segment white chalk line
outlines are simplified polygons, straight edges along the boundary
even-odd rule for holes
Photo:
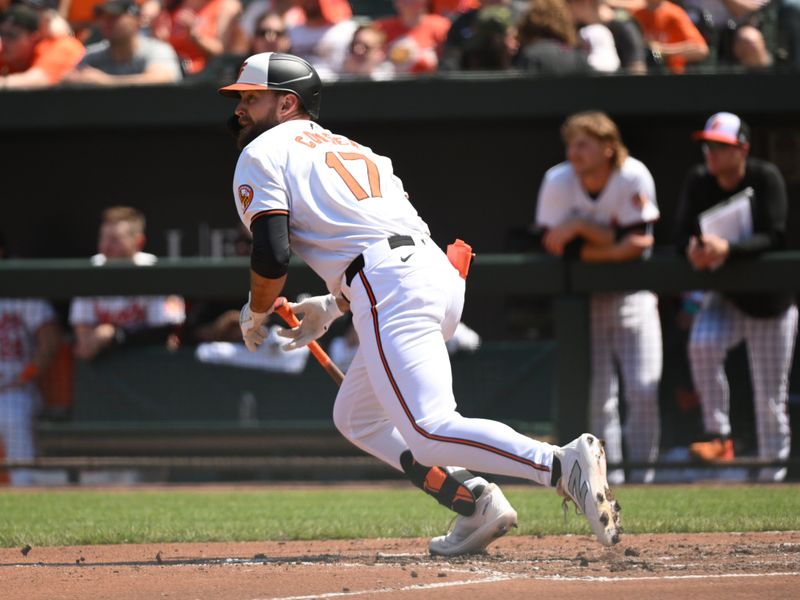
[[[536,581],[583,582],[606,582],[610,583],[669,580],[687,580],[710,579],[800,576],[800,572],[776,572],[772,573],[740,573],[681,575],[626,577],[588,576],[533,576],[525,574],[497,574],[481,579],[411,585],[398,588],[389,588],[355,591],[348,591],[296,596],[284,596],[265,598],[255,598],[252,600],[307,600],[331,598],[350,597],[387,593],[393,593],[418,590],[420,591],[441,588],[486,584],[525,579]]]

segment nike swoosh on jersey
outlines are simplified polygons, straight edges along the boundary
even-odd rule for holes
[[[410,257],[414,255],[414,253],[412,253],[406,256],[407,257],[402,257],[400,258],[401,262],[406,262]]]

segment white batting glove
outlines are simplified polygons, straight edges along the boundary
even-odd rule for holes
[[[302,316],[300,326],[292,329],[280,329],[276,332],[279,336],[294,340],[281,347],[286,351],[293,350],[306,346],[323,335],[328,330],[330,323],[344,313],[339,309],[335,297],[332,294],[310,297],[298,303],[288,303],[298,317]]]
[[[250,307],[250,302],[248,298],[248,302],[241,308],[239,320],[244,343],[248,350],[252,352],[256,352],[258,348],[265,340],[268,334],[265,324],[268,316],[272,311],[262,312],[264,313],[253,312]]]

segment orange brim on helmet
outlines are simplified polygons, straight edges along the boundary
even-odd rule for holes
[[[246,91],[264,91],[270,89],[267,85],[246,83],[234,83],[218,89],[218,91],[221,95],[229,97],[238,98],[239,92]]]

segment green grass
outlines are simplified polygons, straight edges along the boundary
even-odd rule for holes
[[[415,489],[349,489],[278,490],[246,488],[240,491],[200,489],[122,491],[114,490],[57,490],[42,492],[0,492],[0,543],[1,547],[160,542],[284,540],[432,536],[445,532],[452,514]],[[706,487],[695,485],[682,487],[622,487],[617,492],[627,533],[800,530],[800,486],[724,486]],[[559,499],[550,489],[509,486],[506,494],[520,515],[519,535],[590,533],[584,518],[571,509],[565,524]]]

